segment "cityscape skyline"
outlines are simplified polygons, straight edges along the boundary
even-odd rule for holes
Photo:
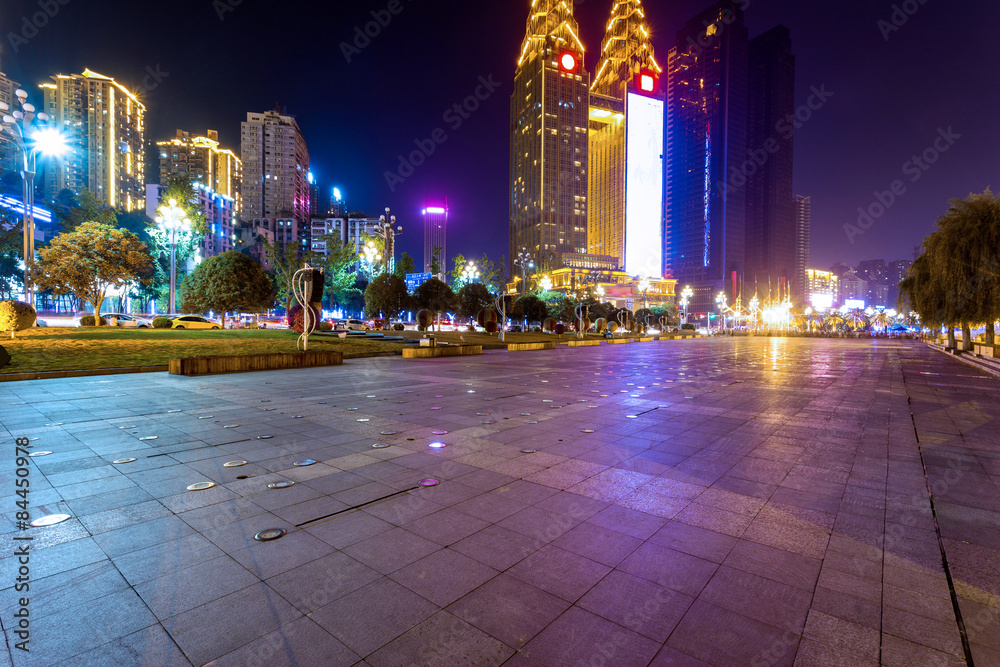
[[[399,213],[401,223],[417,223],[424,191],[448,193],[453,221],[450,244],[455,252],[509,254],[501,198],[506,196],[503,160],[485,159],[504,141],[513,51],[503,34],[523,34],[526,4],[505,10],[483,9],[497,36],[473,47],[456,33],[457,44],[446,48],[471,48],[468,58],[459,60],[444,86],[418,87],[386,66],[399,54],[412,51],[417,61],[442,54],[414,52],[414,31],[431,29],[434,34],[471,15],[455,3],[456,12],[432,12],[407,5],[357,54],[330,53],[319,63],[342,76],[343,85],[376,71],[392,74],[393,97],[425,101],[405,106],[435,109],[475,90],[480,76],[500,82],[496,91],[457,128],[446,123],[447,141],[392,193],[382,176],[397,164],[393,157],[441,124],[441,114],[409,113],[404,123],[382,122],[358,132],[357,111],[327,110],[325,125],[294,83],[301,75],[275,77],[265,68],[250,93],[236,90],[258,58],[248,53],[247,65],[218,80],[205,78],[234,57],[225,53],[201,72],[179,60],[166,62],[167,50],[129,43],[98,47],[75,40],[73,34],[42,27],[27,43],[4,43],[1,69],[41,102],[34,85],[61,71],[82,71],[87,67],[139,88],[147,111],[147,145],[172,137],[176,128],[218,127],[222,146],[237,146],[237,120],[250,110],[273,108],[276,99],[299,121],[315,159],[314,170],[325,191],[337,184],[358,209],[379,211],[386,203]],[[814,89],[830,91],[830,101],[801,113],[811,116],[796,133],[796,193],[812,196],[813,246],[810,267],[875,257],[909,257],[949,199],[992,185],[981,154],[993,138],[975,128],[983,126],[960,104],[927,101],[925,105],[912,104],[919,79],[910,75],[928,64],[915,47],[940,25],[951,25],[957,18],[929,4],[897,30],[880,29],[878,21],[890,18],[892,8],[847,7],[841,17],[801,11],[788,1],[748,7],[749,37],[756,37],[773,23],[787,24],[793,34],[800,75],[796,93],[797,111],[809,103]],[[200,12],[192,38],[215,36],[225,43],[227,31],[258,30],[252,5],[239,6],[219,17],[213,7],[181,2],[184,8]],[[928,167],[915,187],[901,168],[948,129],[960,137],[972,133],[973,141],[958,140],[941,162],[952,162],[947,169]],[[680,2],[649,17],[653,44],[665,52],[676,30],[709,3]],[[597,65],[596,54],[610,5],[590,3],[576,8],[589,74]],[[867,30],[860,46],[836,61],[817,55],[826,40],[816,26],[825,20],[831,33],[843,36],[848,25]],[[364,27],[382,7],[380,3],[361,3],[336,10],[336,25]],[[871,75],[857,65],[864,57],[905,64],[898,77],[873,84]],[[31,3],[11,2],[0,11],[5,25],[20,25],[19,16],[30,16]],[[372,88],[358,107],[386,109],[375,118],[393,119],[383,92]],[[878,199],[899,178],[911,189],[886,208]],[[108,13],[109,30],[150,14],[132,7],[120,16]],[[941,58],[946,63],[985,47],[971,38]],[[86,27],[92,19],[67,4],[53,20],[75,21]],[[966,75],[957,67],[940,83],[946,91],[960,85]],[[398,249],[419,257],[419,238],[402,237]],[[963,15],[982,19],[998,11],[984,4]],[[870,213],[854,236],[842,228],[858,222],[859,208]],[[880,99],[877,108],[865,108],[864,95],[875,87]],[[872,166],[865,175],[848,166],[859,158]],[[281,18],[267,29],[279,34],[290,26]],[[977,80],[977,86],[987,98],[998,89]],[[876,148],[856,151],[861,138]],[[845,87],[848,70],[856,76],[853,87]],[[838,110],[838,97],[846,100],[847,112]],[[344,29],[343,42],[351,43],[351,30]],[[883,180],[872,180],[871,174],[886,174]],[[895,117],[887,124],[877,124],[888,115]],[[935,62],[932,72],[945,66]]]

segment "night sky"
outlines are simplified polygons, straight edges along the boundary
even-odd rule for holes
[[[34,102],[42,102],[35,85],[55,73],[76,73],[87,67],[137,89],[147,80],[148,140],[171,138],[178,127],[191,132],[218,129],[223,145],[239,152],[239,129],[248,111],[262,112],[278,104],[298,120],[309,146],[313,169],[323,189],[340,186],[352,209],[375,215],[389,205],[405,229],[399,245],[422,262],[421,206],[447,198],[452,211],[448,254],[507,254],[509,103],[516,59],[530,4],[526,1],[399,0],[402,11],[349,64],[340,48],[390,0],[317,2],[248,0],[172,0],[165,2],[82,0],[4,0],[0,8],[0,69],[27,87]],[[996,38],[1000,9],[996,0],[898,0],[916,13],[885,40],[877,22],[891,19],[894,3],[887,0],[804,2],[800,0],[749,0],[746,19],[752,37],[781,22],[790,28],[797,65],[797,104],[805,104],[814,85],[834,94],[795,135],[795,191],[813,200],[812,267],[825,268],[838,261],[909,258],[950,198],[999,186],[1000,138],[996,122],[1000,99],[1000,47]],[[661,64],[685,20],[709,5],[709,0],[646,1],[646,10]],[[575,7],[592,74],[612,0],[577,0]],[[383,174],[439,127],[449,139],[392,193]],[[906,192],[852,244],[843,229],[898,179]],[[491,77],[502,85],[459,127],[443,118],[445,112]],[[915,183],[903,165],[935,144],[940,128],[960,136]],[[48,3],[59,10],[33,37],[22,21]],[[32,37],[12,49],[10,33]]]

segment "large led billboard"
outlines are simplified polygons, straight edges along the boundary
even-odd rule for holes
[[[663,235],[661,222],[663,206],[664,101],[633,93],[627,95],[626,159],[625,272],[635,276],[660,278],[662,274]]]

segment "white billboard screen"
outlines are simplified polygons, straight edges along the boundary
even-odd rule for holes
[[[658,278],[662,276],[663,233],[662,228],[663,193],[664,101],[631,93],[627,100],[627,131],[625,262],[625,271],[634,276]]]

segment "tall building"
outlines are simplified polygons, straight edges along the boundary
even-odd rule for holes
[[[747,159],[747,66],[748,34],[739,0],[720,0],[690,20],[677,34],[675,47],[670,50],[667,64],[666,215],[666,268],[681,286],[691,286],[695,293],[689,309],[713,311],[716,293],[724,288],[733,304],[742,291],[739,278],[745,271],[745,187],[736,187],[730,180]]]
[[[837,303],[839,296],[839,278],[831,272],[814,269],[806,269],[804,273],[806,302],[817,310],[824,310],[832,308]]]
[[[591,88],[589,120],[588,252],[593,255],[614,256],[627,274],[658,278],[663,275],[663,162],[664,103],[660,85],[661,66],[657,62],[641,0],[623,0],[614,4],[601,50],[601,61]]]
[[[61,190],[68,189],[76,195],[87,189],[99,200],[112,207],[127,210],[143,209],[146,204],[145,177],[145,107],[132,92],[110,77],[88,70],[80,74],[52,76],[53,83],[40,84],[45,96],[44,107],[58,129],[66,135],[68,150],[63,157],[52,162],[46,178],[46,196],[53,199]]]
[[[743,173],[738,176],[728,174],[731,186],[746,179],[746,285],[754,285],[754,291],[782,298],[791,297],[801,303],[805,296],[804,271],[798,273],[796,203],[793,199],[793,137],[791,131],[779,132],[784,119],[794,114],[795,60],[791,50],[791,38],[787,28],[779,25],[749,42],[747,152],[743,156]]]
[[[807,196],[794,195],[795,215],[795,275],[800,285],[805,285],[807,267],[809,262],[811,242],[811,197]],[[800,303],[808,300],[806,295],[796,289],[796,283],[793,282],[792,296],[794,300]]]
[[[233,151],[221,148],[217,131],[209,129],[204,136],[193,136],[189,133],[178,129],[174,139],[156,142],[159,153],[159,184],[166,187],[172,179],[185,178],[210,190],[234,201],[238,214],[240,199],[240,188],[242,173],[242,162]]]
[[[839,304],[844,305],[853,306],[853,304],[847,304],[848,301],[867,303],[868,289],[868,282],[859,276],[854,270],[850,270],[841,277],[839,283]]]
[[[7,140],[6,135],[0,135],[0,175],[9,171],[14,171],[18,169],[17,152],[16,147],[11,141]],[[18,83],[10,79],[0,70],[0,102],[8,104],[8,110],[13,110],[17,108],[17,101],[14,93],[19,87]]]
[[[343,198],[341,191],[338,187],[334,187],[331,192],[330,206],[327,213],[329,218],[340,218],[348,216],[348,207],[347,203]]]
[[[422,210],[424,229],[423,273],[432,273],[431,265],[435,247],[440,248],[438,259],[440,263],[440,270],[444,273],[447,269],[448,260],[447,249],[447,234],[448,212],[447,206],[430,206]]]
[[[589,74],[584,64],[585,51],[573,13],[573,3],[562,0],[533,0],[517,64],[511,103],[511,123],[509,269],[514,276],[513,262],[524,247],[532,254],[539,270],[545,272],[557,267],[560,253],[587,252]]]
[[[273,110],[262,113],[248,113],[246,121],[241,125],[241,150],[243,165],[243,181],[241,218],[245,221],[287,219],[295,219],[297,228],[308,230],[310,222],[309,155],[305,140],[295,119]]]

